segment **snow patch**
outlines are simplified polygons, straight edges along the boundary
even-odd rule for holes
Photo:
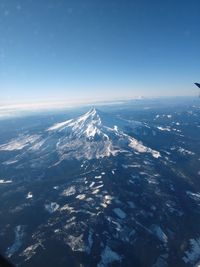
[[[81,200],[85,199],[86,195],[84,194],[80,194],[75,197],[80,200]]]
[[[162,131],[166,131],[170,132],[171,131],[170,127],[163,127],[159,126],[156,128]]]
[[[68,125],[68,124],[74,120],[71,119],[60,123],[58,123],[56,124],[47,129],[47,131],[52,131],[57,130],[63,127]]]
[[[76,190],[74,186],[71,186],[67,188],[62,192],[62,196],[70,196],[75,194],[76,192]]]
[[[0,179],[0,184],[8,184],[12,183],[12,180],[8,180]]]
[[[190,191],[186,191],[186,193],[190,198],[194,200],[200,205],[200,193],[194,193]]]
[[[195,153],[186,149],[185,149],[181,147],[178,149],[178,152],[184,155],[194,155]]]
[[[135,150],[140,153],[151,153],[154,158],[158,158],[161,157],[160,153],[157,151],[147,147],[142,144],[142,142],[140,142],[134,138],[133,137],[129,137],[129,142],[130,140],[129,146]]]
[[[38,243],[37,243],[33,245],[28,246],[21,254],[20,256],[21,256],[25,257],[25,261],[27,261],[33,257],[36,253],[36,250],[41,246],[43,247],[39,241]]]
[[[102,177],[100,174],[99,176],[95,176],[95,179],[101,179]]]
[[[18,162],[18,160],[12,159],[10,160],[8,160],[2,163],[5,165],[9,165],[14,164]]]
[[[95,184],[95,182],[92,182],[89,186],[90,188],[94,186]]]
[[[53,213],[59,209],[59,204],[55,203],[57,202],[52,202],[49,204],[45,204],[45,208],[49,213]]]
[[[69,206],[70,205],[66,204],[64,206],[60,208],[60,211],[67,211],[71,213],[72,212],[74,212],[74,208]]]
[[[23,136],[19,136],[18,138],[14,139],[13,139],[9,142],[5,144],[1,145],[0,146],[0,151],[10,151],[21,150],[27,146],[34,143],[36,141],[40,138],[40,135],[25,135]]]
[[[27,194],[26,199],[30,199],[33,198],[33,194],[31,192],[27,192],[29,193]]]

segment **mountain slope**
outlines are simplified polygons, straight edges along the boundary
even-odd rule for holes
[[[120,153],[131,153],[135,152],[144,153],[150,153],[155,158],[160,157],[160,153],[144,145],[140,141],[129,135],[129,131],[134,132],[139,127],[143,127],[142,123],[134,121],[129,121],[118,118],[105,113],[94,108],[92,108],[85,114],[77,118],[68,120],[54,125],[47,129],[43,134],[31,136],[31,135],[18,137],[18,138],[0,146],[0,150],[25,150],[29,152],[38,153],[40,158],[48,158],[49,154],[56,152],[58,156],[57,164],[64,160],[69,158],[84,159],[95,159],[117,155]]]

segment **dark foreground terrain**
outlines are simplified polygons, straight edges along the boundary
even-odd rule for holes
[[[17,266],[86,266],[90,267],[95,266],[145,266],[164,267],[195,266],[200,260],[200,104],[198,100],[178,101],[169,100],[142,100],[108,107],[102,106],[96,109],[82,109],[54,114],[46,114],[1,120],[0,135],[0,251]]]

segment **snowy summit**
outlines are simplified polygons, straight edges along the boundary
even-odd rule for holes
[[[140,141],[133,137],[138,128],[145,127],[142,123],[135,121],[128,121],[93,108],[79,117],[55,124],[49,128],[43,134],[31,136],[31,135],[18,137],[16,140],[12,140],[8,143],[0,146],[0,150],[16,150],[16,142],[18,150],[26,150],[30,152],[38,153],[40,158],[47,154],[56,152],[58,157],[57,164],[68,158],[84,159],[104,158],[102,157],[116,156],[121,153],[131,153],[135,152],[140,153],[149,153],[155,158],[160,157],[160,153],[146,146]]]

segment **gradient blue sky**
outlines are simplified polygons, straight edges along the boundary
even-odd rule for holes
[[[35,0],[0,0],[0,103],[9,101],[13,102],[63,100],[112,99],[132,97],[140,95],[147,96],[182,95],[194,95],[196,90],[192,83],[200,79],[200,0],[131,0]]]

